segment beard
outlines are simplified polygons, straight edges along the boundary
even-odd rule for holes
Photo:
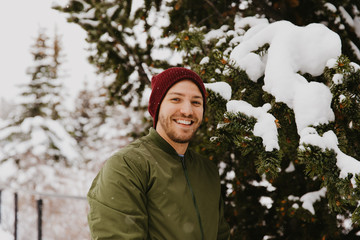
[[[160,115],[158,121],[168,138],[174,142],[184,144],[182,143],[187,143],[191,141],[200,125],[201,121],[202,120],[195,119],[192,128],[188,129],[180,129],[175,125],[178,124],[171,119],[173,118],[166,118]]]

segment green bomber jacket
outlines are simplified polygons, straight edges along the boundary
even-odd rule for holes
[[[119,151],[108,159],[94,180],[88,194],[88,200],[90,207],[88,219],[91,235],[93,240],[112,239],[120,239],[133,240],[137,239],[182,240],[198,240],[229,239],[229,227],[223,216],[223,204],[220,191],[220,181],[217,167],[211,161],[204,158],[189,149],[183,157],[179,156],[173,148],[152,127],[149,134],[135,141]]]

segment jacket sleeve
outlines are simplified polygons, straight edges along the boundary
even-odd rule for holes
[[[114,239],[146,239],[148,230],[148,218],[146,206],[146,176],[138,163],[119,155],[113,155],[106,163],[94,180],[88,194],[88,200],[90,208],[88,216],[88,221],[92,238],[93,240]]]
[[[224,202],[222,197],[220,198],[219,215],[218,235],[217,238],[219,240],[229,240],[230,238],[230,229],[228,224],[224,216]]]

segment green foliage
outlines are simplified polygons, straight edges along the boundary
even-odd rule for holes
[[[169,14],[172,24],[165,28],[165,31],[167,34],[172,33],[178,33],[192,25],[195,26],[204,26],[208,27],[217,28],[225,24],[231,24],[234,17],[236,13],[237,4],[231,1],[223,0],[215,0],[211,1],[205,0],[183,0],[179,1],[173,1],[168,5],[173,8]]]
[[[182,37],[191,35],[185,30],[174,42],[176,46],[186,46],[181,49],[185,52],[185,62],[199,73],[206,82],[226,82],[232,87],[232,99],[245,101],[256,107],[263,106],[266,102],[272,106],[268,112],[274,116],[278,132],[279,150],[265,151],[261,137],[254,136],[253,131],[257,120],[242,113],[228,112],[226,108],[227,101],[218,94],[208,89],[209,94],[207,105],[208,109],[205,115],[205,124],[200,130],[200,137],[196,139],[195,148],[218,164],[221,170],[221,177],[224,190],[228,220],[233,230],[233,239],[261,239],[266,235],[281,239],[281,235],[293,239],[309,239],[330,238],[339,239],[343,236],[353,236],[357,230],[347,232],[339,227],[339,216],[345,219],[350,217],[354,220],[358,219],[358,209],[355,211],[359,201],[359,187],[354,187],[352,183],[353,179],[351,174],[346,178],[339,178],[340,171],[337,165],[337,154],[332,150],[324,151],[317,146],[309,145],[303,145],[299,148],[299,140],[294,113],[285,103],[276,102],[274,97],[262,90],[263,77],[256,82],[251,81],[243,70],[238,68],[228,61],[231,50],[231,37],[220,37],[220,39],[211,39],[207,42],[191,41]],[[356,73],[350,62],[344,55],[337,60],[337,68],[326,69],[323,75],[316,76],[304,75],[308,80],[324,83],[332,88],[334,99],[344,92],[346,84],[333,85],[334,74],[342,72],[344,79],[356,79]],[[338,132],[341,126],[345,132],[355,132],[349,126],[350,120],[345,125],[337,119],[333,122],[312,127],[321,135],[329,131],[335,131],[341,141],[345,141],[348,145],[344,151],[354,157],[351,152],[355,152],[360,148],[354,148],[358,141],[354,138],[351,145],[347,139],[353,135],[346,133],[342,139]],[[304,201],[300,198],[310,192],[318,192],[322,187],[326,187],[326,196],[314,201],[315,215],[300,207]],[[269,45],[265,45],[253,52],[262,56],[266,56]],[[271,207],[267,208],[260,200],[265,198],[273,200]],[[201,49],[206,55],[206,59],[199,57],[196,49]],[[353,95],[355,106],[359,107],[359,102],[355,98],[359,95],[356,91]],[[339,92],[335,94],[334,87],[340,87]],[[356,220],[352,228],[358,229]],[[307,230],[303,231],[295,226],[301,226]],[[210,138],[212,145],[205,141]],[[217,44],[221,40],[225,44]],[[201,35],[196,37],[201,40]],[[203,32],[199,30],[196,34]],[[273,228],[268,226],[278,226]]]
[[[353,214],[352,219],[353,222],[360,222],[360,206],[359,203]],[[355,181],[357,186],[360,186],[360,174],[357,174],[355,177]],[[358,196],[360,195],[360,188],[358,187],[357,187],[354,192],[355,192],[355,195]]]
[[[333,95],[332,107],[335,113],[335,124],[334,128],[339,139],[339,147],[350,155],[357,159],[360,159],[360,147],[358,141],[360,138],[360,108],[359,104],[360,100],[360,85],[359,81],[360,77],[360,71],[355,69],[347,57],[342,55],[338,60],[334,67],[325,69],[324,75],[332,82],[330,89]],[[341,79],[336,80],[335,76],[339,77]]]
[[[170,46],[178,51],[182,51],[186,53],[189,53],[191,48],[193,53],[191,56],[187,54],[184,59],[184,64],[187,65],[191,65],[196,62],[199,62],[199,59],[206,54],[205,49],[202,49],[203,33],[200,29],[192,28],[191,30],[187,31],[183,31],[178,34],[176,39],[170,44]],[[198,48],[194,49],[193,50],[193,46],[198,46]]]
[[[325,186],[327,189],[327,199],[328,199],[330,208],[334,210],[340,212],[345,204],[357,204],[353,200],[353,198],[347,197],[343,198],[342,196],[351,196],[351,190],[352,186],[350,181],[351,177],[345,180],[339,178],[340,171],[336,165],[336,155],[334,151],[328,149],[324,151],[317,146],[309,145],[304,145],[304,150],[299,150],[298,158],[300,163],[305,165],[305,174],[312,178],[320,178],[322,182],[322,186]]]

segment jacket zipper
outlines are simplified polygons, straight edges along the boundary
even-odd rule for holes
[[[198,219],[199,224],[201,232],[201,238],[202,240],[204,239],[204,235],[202,223],[200,215],[200,213],[196,200],[195,195],[191,186],[189,178],[188,173],[185,162],[185,158],[184,157],[180,157],[181,159],[182,166],[187,183],[188,186],[192,196],[192,198],[196,212]]]

